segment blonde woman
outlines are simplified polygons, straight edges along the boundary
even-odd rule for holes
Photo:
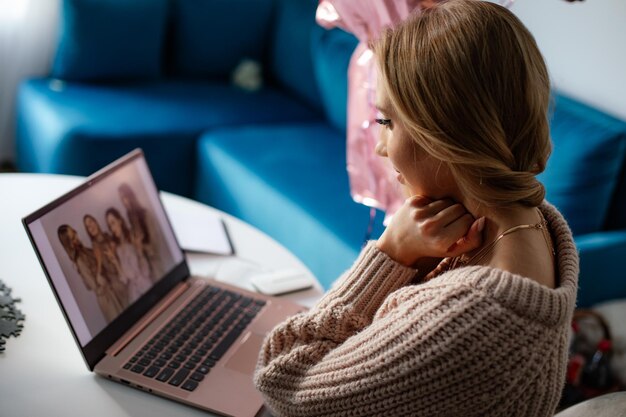
[[[379,64],[378,121],[382,126],[377,153],[391,162],[410,195],[378,241],[368,243],[353,266],[311,311],[294,316],[274,329],[265,340],[254,381],[271,409],[279,416],[553,416],[565,378],[569,327],[577,292],[578,259],[570,230],[560,213],[544,199],[544,188],[534,177],[544,169],[551,149],[547,119],[550,85],[544,61],[531,34],[509,10],[490,2],[451,0],[415,16],[384,34],[373,46]]]

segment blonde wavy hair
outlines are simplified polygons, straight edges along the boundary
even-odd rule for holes
[[[416,14],[392,29],[385,31],[372,47],[377,58],[382,82],[386,85],[392,108],[414,141],[430,155],[448,165],[460,188],[480,203],[489,206],[505,206],[516,203],[535,207],[544,200],[545,189],[535,176],[544,170],[551,151],[548,116],[550,97],[550,83],[546,65],[533,37],[515,15],[505,8],[496,4],[477,0],[449,0]]]

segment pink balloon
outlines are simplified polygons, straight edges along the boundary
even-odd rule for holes
[[[352,55],[348,70],[347,162],[347,169],[350,181],[351,195],[356,202],[385,211],[387,220],[399,208],[406,198],[402,186],[396,181],[396,174],[387,160],[376,155],[374,150],[379,133],[379,125],[373,120],[376,118],[375,97],[377,74],[373,53],[367,46],[370,41],[375,39],[386,27],[390,27],[406,18],[421,6],[429,6],[440,0],[321,0],[317,8],[316,17],[317,23],[327,29],[338,27],[354,34],[360,41]],[[501,0],[500,3],[508,7],[514,0]]]
[[[373,53],[367,46],[369,41],[376,38],[384,28],[391,26],[405,18],[421,4],[429,1],[413,0],[400,1],[396,0],[321,0],[318,6],[316,17],[317,23],[326,28],[339,27],[354,34],[360,41],[352,55],[348,71],[347,165],[352,198],[359,203],[385,211],[388,217],[398,209],[405,199],[401,186],[397,181],[395,172],[391,167],[387,159],[379,157],[374,151],[379,133],[379,126],[374,120],[376,116],[375,102],[376,68]]]

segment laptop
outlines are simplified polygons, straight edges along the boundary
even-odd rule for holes
[[[302,306],[288,301],[251,292],[210,279],[190,276],[189,268],[167,216],[142,151],[138,149],[119,159],[91,176],[81,185],[23,219],[24,225],[54,293],[89,370],[117,382],[222,415],[239,416],[254,416],[263,404],[261,394],[255,389],[252,378],[264,336],[276,325],[289,316],[304,310]]]

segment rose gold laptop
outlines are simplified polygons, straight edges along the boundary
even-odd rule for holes
[[[264,335],[279,322],[303,309],[297,304],[247,291],[212,280],[191,277],[184,255],[177,241],[142,152],[135,150],[88,178],[83,184],[25,218],[23,222],[54,293],[89,369],[106,378],[152,393],[220,414],[236,416],[254,416],[262,406],[262,398],[253,385],[252,377]]]

